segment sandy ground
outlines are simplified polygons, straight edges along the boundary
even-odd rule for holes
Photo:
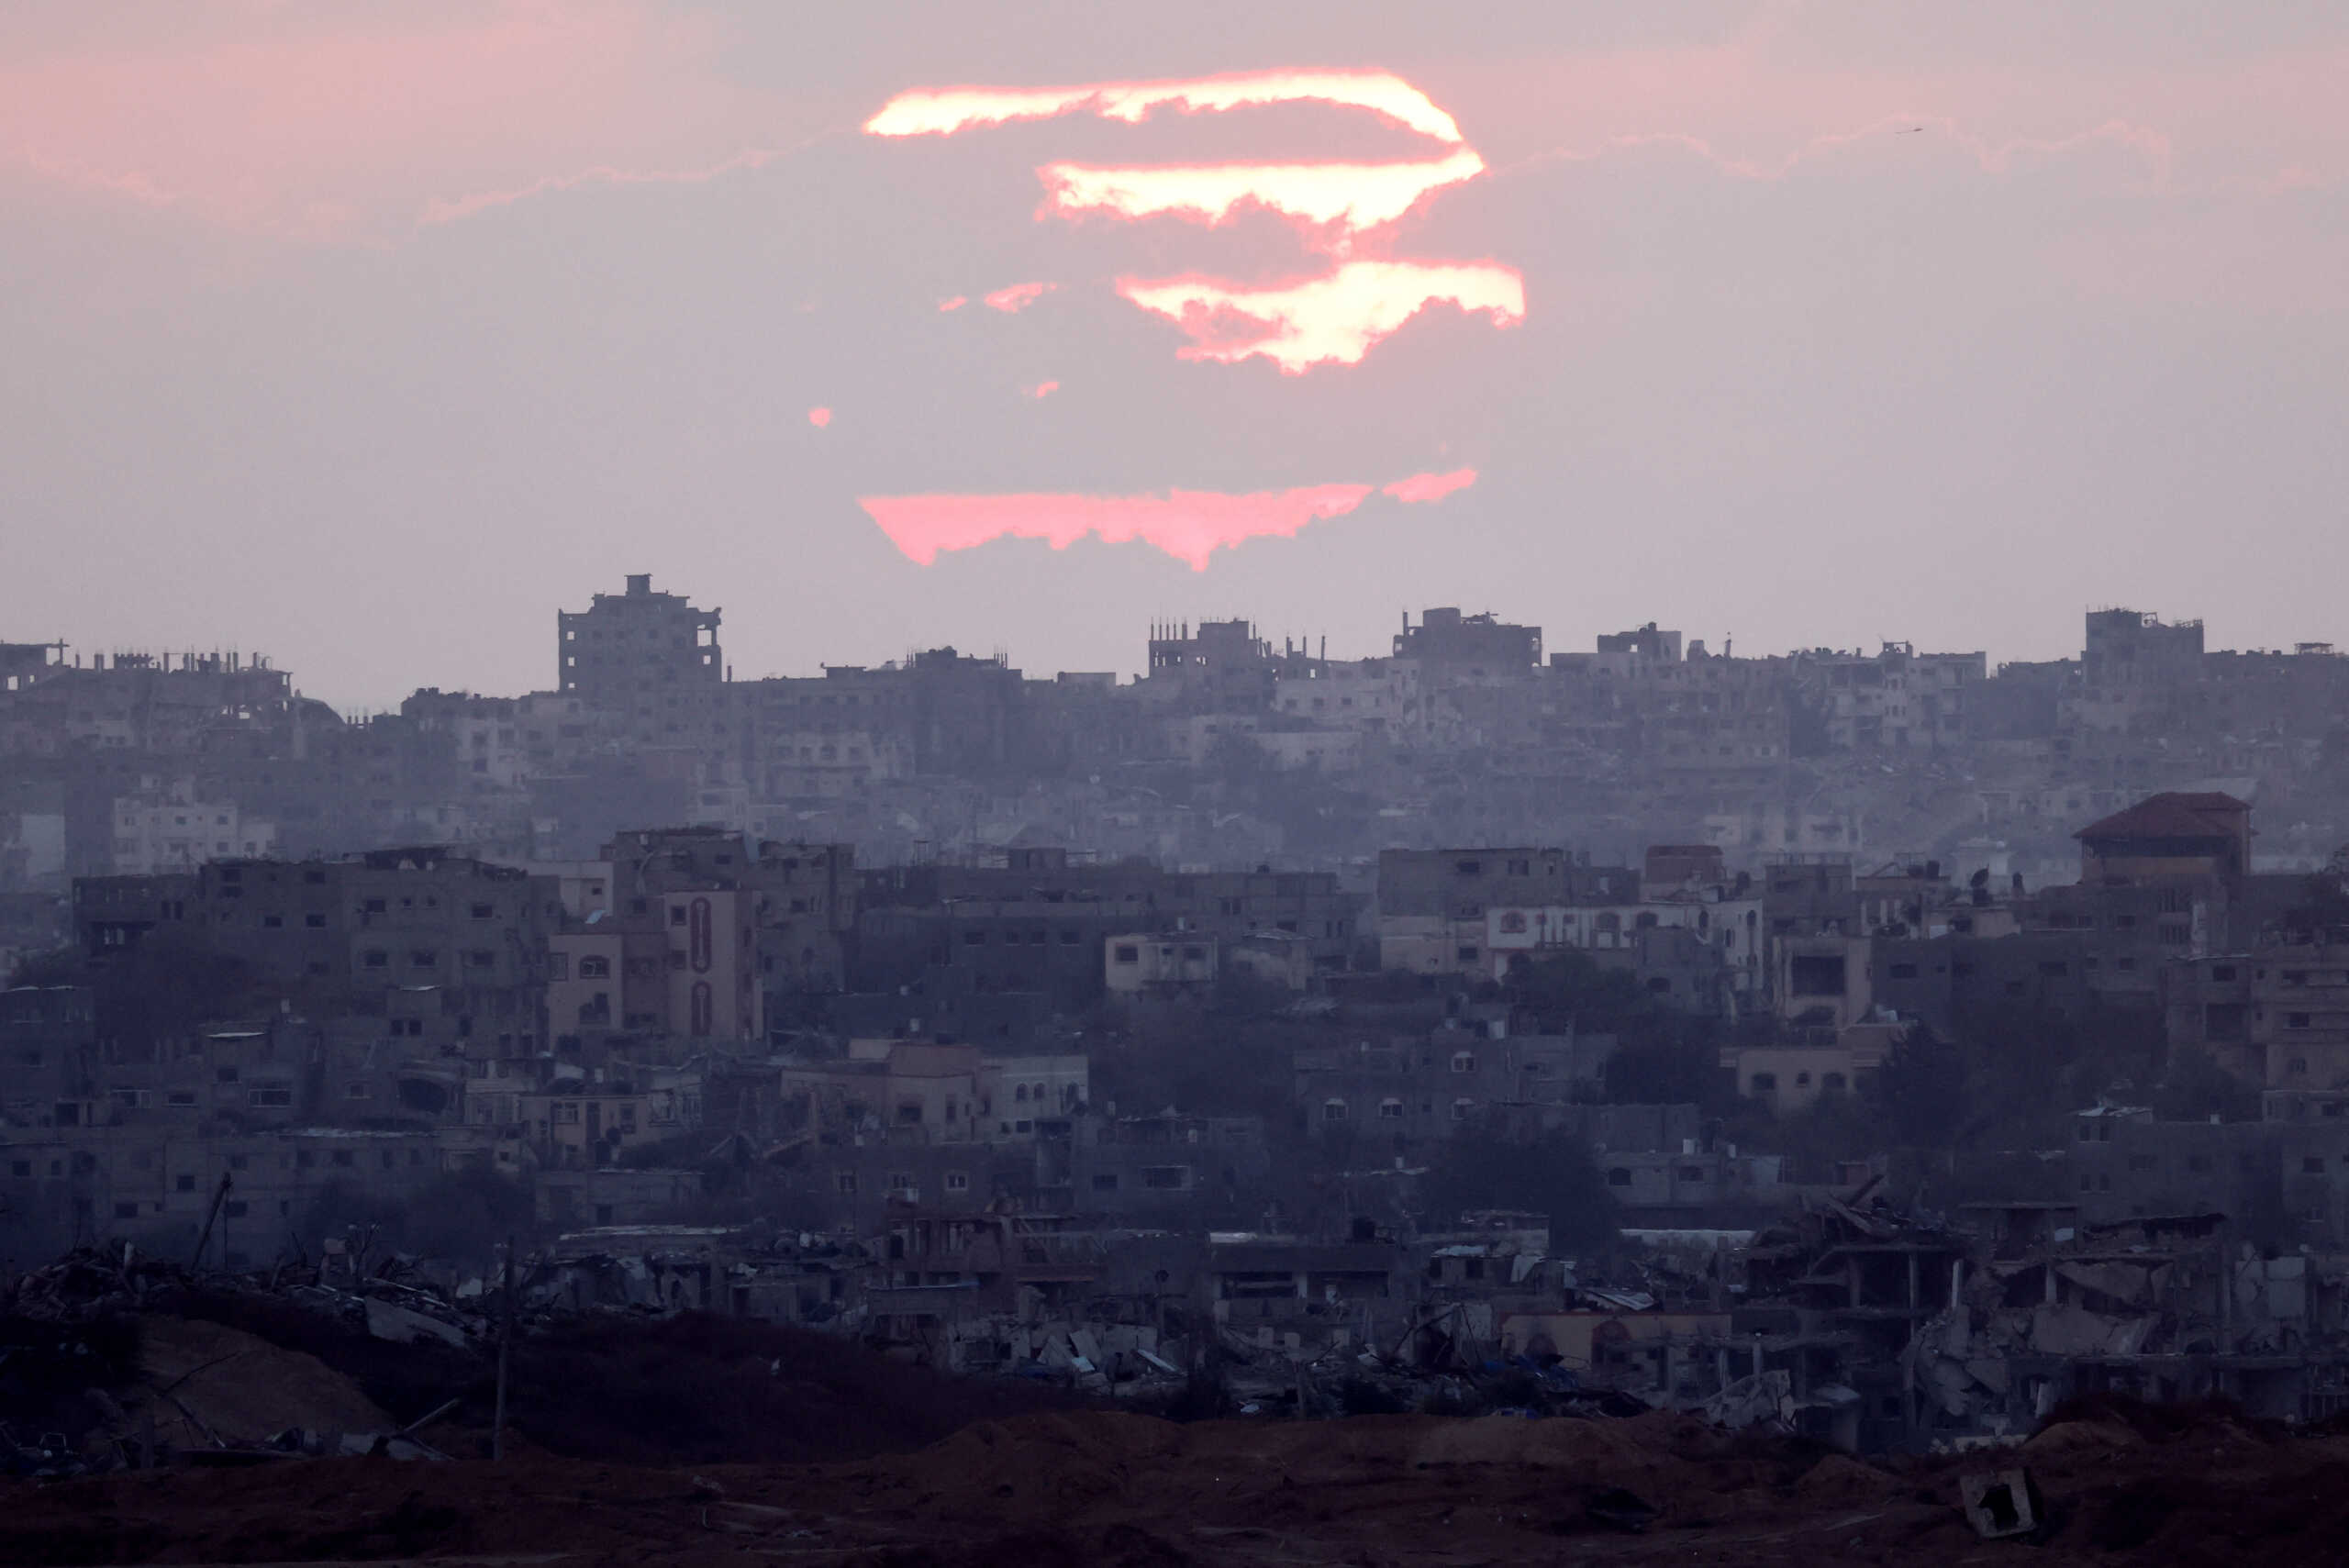
[[[2349,1437],[2293,1438],[2220,1414],[2147,1420],[2099,1412],[2054,1426],[2017,1453],[1874,1465],[1781,1440],[1735,1438],[1682,1416],[1606,1420],[1377,1417],[1323,1422],[1172,1423],[1124,1413],[1073,1412],[975,1424],[920,1451],[844,1464],[636,1467],[523,1455],[500,1464],[295,1460],[250,1470],[130,1473],[10,1490],[0,1501],[0,1561],[25,1562],[396,1561],[952,1565],[1346,1564],[1386,1568],[1580,1562],[1770,1565],[2042,1562],[2337,1564],[2349,1560]],[[2030,1468],[2052,1522],[2035,1544],[1978,1540],[1957,1507],[1962,1474],[2019,1462]]]

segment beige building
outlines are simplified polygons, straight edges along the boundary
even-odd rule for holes
[[[1126,999],[1188,994],[1211,986],[1218,976],[1219,945],[1214,938],[1196,931],[1114,935],[1104,942],[1104,977],[1110,996]]]

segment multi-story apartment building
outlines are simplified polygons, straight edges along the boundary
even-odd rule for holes
[[[586,612],[563,612],[558,616],[558,691],[618,717],[626,738],[634,748],[722,756],[730,751],[723,727],[726,673],[718,636],[722,612],[696,609],[685,596],[653,590],[650,574],[629,575],[622,595],[596,594]]]

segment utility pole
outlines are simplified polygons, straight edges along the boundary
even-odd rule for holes
[[[496,1370],[492,1451],[493,1462],[502,1460],[504,1430],[506,1424],[510,1355],[516,1323],[515,1295],[515,1238],[509,1232],[505,1250],[502,1299],[502,1320]]]
[[[232,1173],[224,1170],[195,1247],[191,1262],[191,1270],[201,1270],[205,1251],[228,1195],[232,1188]]]

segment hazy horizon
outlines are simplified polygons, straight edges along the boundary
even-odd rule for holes
[[[1541,626],[1553,651],[1651,620],[1746,654],[1899,640],[2009,661],[2076,654],[2083,610],[2117,604],[2207,623],[2212,647],[2348,641],[2344,350],[2349,350],[2349,15],[2308,4],[2200,7],[1715,6],[1197,6],[1154,17],[1060,6],[872,5],[851,15],[643,0],[83,6],[32,0],[0,17],[0,308],[14,371],[0,399],[0,640],[262,652],[338,708],[387,708],[418,685],[517,694],[553,684],[554,616],[639,573],[724,615],[726,658],[741,678],[885,661],[923,646],[1004,652],[1028,672],[1138,669],[1148,622],[1241,617],[1351,657],[1384,652],[1403,611],[1451,604]],[[886,104],[952,85],[1083,87],[1302,70],[1391,73],[1458,129],[1306,97],[1121,121],[1076,111],[951,135],[867,135]],[[875,517],[873,497],[972,497],[952,525],[993,528],[1004,497],[1058,497],[1051,528],[1095,527],[1104,497],[1220,495],[1174,545],[1002,539],[941,550],[924,566]],[[1398,217],[1253,192],[1213,222],[1107,188],[1156,168],[1411,166],[1474,151]],[[1266,303],[1374,257],[1469,291],[1305,361],[1307,332],[1265,336]],[[1246,497],[1309,492],[1275,508],[1295,535],[1212,547],[1270,515]]]

